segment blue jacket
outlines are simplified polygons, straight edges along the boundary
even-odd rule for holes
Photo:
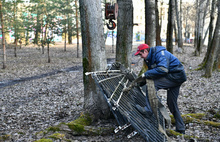
[[[156,79],[161,77],[165,77],[172,81],[179,83],[184,83],[182,82],[186,81],[186,76],[183,65],[181,63],[174,55],[167,51],[165,47],[161,46],[157,46],[155,47],[151,47],[148,55],[145,61],[148,67],[148,70],[144,73],[146,78],[151,79]]]

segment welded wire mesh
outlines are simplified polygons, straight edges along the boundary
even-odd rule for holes
[[[165,136],[158,128],[159,124],[161,125],[164,130],[165,128],[165,122],[163,117],[159,111],[159,123],[158,121],[154,114],[152,116],[148,116],[144,115],[137,110],[135,106],[138,104],[141,106],[145,106],[146,105],[146,101],[145,95],[143,91],[140,87],[136,86],[128,92],[124,92],[122,91],[124,87],[129,86],[136,76],[131,72],[122,67],[121,65],[117,63],[113,63],[111,67],[107,71],[103,72],[96,72],[92,74],[92,76],[95,81],[102,91],[104,96],[110,107],[119,125],[122,126],[128,123],[130,123],[133,128],[136,129],[139,134],[146,140],[152,142],[159,142],[166,141],[166,137]],[[118,70],[118,72],[111,72],[111,70]]]

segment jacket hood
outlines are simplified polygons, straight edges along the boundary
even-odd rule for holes
[[[162,46],[157,46],[155,47],[151,47],[147,58],[146,59],[146,60],[150,60],[152,58],[153,54],[155,54],[163,50],[166,50],[166,48]]]
[[[166,50],[166,48],[162,46],[158,46],[154,47],[156,48],[156,53],[157,53],[163,50]]]

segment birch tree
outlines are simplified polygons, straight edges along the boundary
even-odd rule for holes
[[[116,62],[121,62],[126,68],[129,67],[130,67],[131,61],[130,62],[131,58],[132,43],[133,35],[133,5],[132,0],[118,0],[117,2],[119,7],[118,12],[117,27],[117,33],[116,52]]]
[[[93,118],[93,120],[96,120],[100,118],[107,118],[110,114],[110,112],[107,104],[100,90],[95,83],[91,76],[85,76],[85,73],[94,71],[105,70],[107,65],[106,57],[105,53],[104,32],[102,17],[101,5],[101,1],[99,0],[93,0],[92,2],[87,0],[79,0],[80,12],[81,23],[82,43],[82,51],[83,67],[83,71],[84,93],[84,108],[87,112],[91,114]]]

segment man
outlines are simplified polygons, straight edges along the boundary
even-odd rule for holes
[[[173,115],[175,119],[176,125],[176,131],[180,133],[185,134],[185,125],[182,118],[178,108],[177,101],[181,84],[186,81],[186,77],[183,65],[181,63],[174,55],[167,51],[165,47],[161,46],[151,47],[151,48],[146,44],[141,44],[142,45],[139,45],[136,54],[135,52],[135,56],[139,55],[142,59],[143,58],[146,63],[148,67],[148,70],[144,73],[142,75],[143,78],[149,79],[153,79],[155,86],[156,90],[162,89],[166,89],[167,91],[167,104],[170,111]],[[139,111],[146,114],[150,114],[148,113],[153,111],[151,109],[149,106],[148,94],[146,94],[146,98],[147,104],[144,108],[138,105],[136,106]]]

